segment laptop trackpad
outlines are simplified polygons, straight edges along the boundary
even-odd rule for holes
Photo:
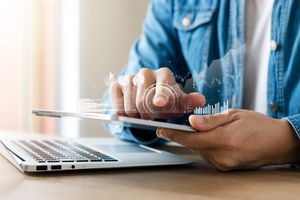
[[[97,148],[99,148],[105,151],[115,153],[153,153],[153,151],[143,148],[138,145],[133,144],[127,145],[129,144],[125,145],[119,144],[121,145],[97,145]]]

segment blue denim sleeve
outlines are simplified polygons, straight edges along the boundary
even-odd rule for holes
[[[297,115],[288,116],[290,117],[283,118],[283,120],[287,120],[290,123],[298,137],[300,140],[300,114],[295,114]]]
[[[161,67],[166,67],[170,68],[173,73],[180,74],[186,73],[188,69],[182,55],[180,46],[177,34],[177,30],[173,26],[173,4],[171,0],[152,0],[148,8],[146,19],[143,26],[143,31],[140,37],[133,45],[130,52],[129,59],[127,66],[123,72],[127,74],[134,74],[138,72],[141,68],[145,67],[151,69],[157,69]]]
[[[143,26],[143,31],[141,35],[131,48],[128,64],[120,75],[125,74],[130,75],[135,74],[142,68],[157,69],[161,67],[167,67],[174,73],[179,74],[183,74],[187,73],[188,69],[182,55],[178,41],[176,29],[173,26],[172,19],[173,13],[173,2],[170,0],[152,0],[148,8],[147,16]],[[121,139],[135,142],[145,144],[163,143],[166,141],[156,137],[155,131],[140,130],[124,127],[117,127],[116,125],[106,124],[106,128],[114,135]],[[106,104],[110,102],[107,90],[103,97]]]

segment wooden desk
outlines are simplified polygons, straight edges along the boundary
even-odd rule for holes
[[[165,199],[231,199],[300,199],[300,171],[283,167],[272,168],[252,171],[243,171],[224,173],[215,170],[202,161],[199,157],[194,155],[178,146],[167,146],[165,149],[199,161],[194,166],[124,169],[72,172],[66,172],[46,174],[30,175],[22,174],[1,156],[0,159],[0,200],[26,199],[35,200],[61,199],[65,200],[72,199]]]

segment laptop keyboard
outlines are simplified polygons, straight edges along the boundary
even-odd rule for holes
[[[61,141],[59,140],[18,140],[12,142],[19,147],[27,153],[31,157],[39,163],[58,163],[63,162],[61,163],[74,162],[117,162],[118,160],[100,152],[78,143]]]

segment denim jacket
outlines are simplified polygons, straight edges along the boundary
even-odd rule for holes
[[[121,74],[134,74],[144,67],[155,69],[162,67],[168,67],[174,74],[179,82],[187,92],[194,90],[198,91],[206,96],[207,103],[211,104],[228,100],[231,106],[238,109],[242,108],[244,65],[244,57],[245,37],[244,28],[245,0],[152,0],[143,28],[143,32],[138,40],[132,46],[128,64]],[[269,104],[267,111],[268,116],[279,119],[287,119],[300,139],[300,0],[274,0],[271,29],[272,49],[270,55],[267,86],[268,90],[266,99]],[[158,140],[153,133],[148,133],[153,136],[144,137],[139,131],[126,128],[117,130],[110,124],[108,128],[122,139],[148,144],[152,143]],[[104,98],[108,99],[106,94]]]

